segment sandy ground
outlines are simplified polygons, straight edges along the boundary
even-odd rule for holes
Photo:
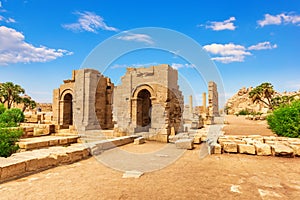
[[[117,199],[226,199],[299,199],[300,195],[300,158],[291,158],[265,157],[235,154],[210,155],[201,160],[199,157],[199,150],[201,146],[197,146],[194,150],[185,151],[180,158],[163,169],[146,173],[139,178],[122,178],[123,172],[115,170],[105,166],[94,157],[69,165],[65,165],[50,169],[19,179],[4,183],[0,185],[0,199]],[[146,154],[164,148],[165,144],[150,142],[140,145],[129,144],[120,149],[137,154]],[[230,127],[237,128],[232,122],[226,127],[228,131],[232,131]],[[241,130],[252,132],[251,126]],[[150,160],[142,164],[146,165],[154,161]],[[255,123],[252,128],[258,128]]]
[[[228,123],[228,124],[224,126],[223,130],[224,130],[226,135],[262,135],[267,136],[274,135],[270,129],[268,127],[266,120],[260,121],[262,120],[247,120],[246,121],[245,116],[241,116],[229,115],[225,118]]]

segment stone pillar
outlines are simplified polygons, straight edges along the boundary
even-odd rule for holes
[[[189,111],[191,118],[193,115],[193,99],[191,94],[189,97]]]
[[[204,91],[202,95],[202,100],[203,112],[205,115],[206,111],[206,106],[207,108],[206,101],[206,94]]]

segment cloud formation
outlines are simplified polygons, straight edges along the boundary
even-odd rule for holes
[[[262,20],[258,20],[257,22],[260,27],[263,27],[267,25],[274,25],[289,24],[300,25],[300,15],[294,15],[282,13],[280,14],[274,15],[266,14],[264,15],[264,19]]]
[[[213,60],[227,64],[227,63],[236,62],[244,62],[246,56],[250,56],[253,54],[248,50],[262,50],[278,48],[276,44],[272,45],[270,42],[266,41],[267,42],[262,42],[255,45],[253,45],[249,47],[248,48],[244,46],[231,43],[225,44],[218,44],[214,43],[209,45],[204,45],[203,49],[212,54],[217,56],[212,58],[212,61]]]
[[[0,26],[0,65],[3,66],[7,65],[11,63],[20,63],[43,62],[47,62],[66,55],[72,55],[73,53],[66,50],[60,49],[52,49],[44,46],[36,47],[30,44],[25,41],[25,37],[22,33],[15,30],[16,29],[9,28],[5,26]]]
[[[215,31],[228,30],[235,30],[236,28],[236,27],[233,22],[236,20],[235,17],[230,17],[229,19],[221,22],[217,22],[213,21],[214,22],[207,22],[210,24],[206,25],[207,30],[208,29],[211,29]]]
[[[97,33],[97,30],[102,29],[102,30],[113,31],[118,31],[118,29],[114,27],[109,26],[105,23],[103,18],[100,16],[92,12],[84,11],[86,12],[75,12],[75,14],[79,16],[78,20],[76,23],[66,24],[62,24],[63,28],[74,31],[85,31],[90,32]]]
[[[194,68],[195,66],[196,65],[185,63],[186,64],[178,63],[173,63],[172,62],[171,67],[177,70],[181,68]]]
[[[118,39],[126,41],[132,41],[145,43],[150,45],[154,44],[154,42],[151,36],[150,36],[146,34],[139,34],[127,32],[126,33],[125,31],[126,35],[120,36],[116,39]]]
[[[277,48],[277,44],[272,45],[270,42],[266,41],[267,42],[262,42],[255,45],[253,45],[249,47],[248,46],[248,50],[261,50],[272,49]]]

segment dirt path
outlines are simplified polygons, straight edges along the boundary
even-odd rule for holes
[[[223,130],[224,130],[226,135],[262,135],[267,136],[274,135],[270,129],[269,129],[266,121],[256,120],[258,121],[253,120],[249,120],[245,119],[245,116],[226,115],[225,119],[229,123],[224,126]]]

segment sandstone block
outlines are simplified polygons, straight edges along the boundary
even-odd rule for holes
[[[255,147],[253,145],[245,144],[238,144],[238,152],[244,154],[256,155],[255,154]]]
[[[143,137],[139,137],[139,138],[134,139],[134,144],[139,145],[145,143],[145,139]]]
[[[224,152],[231,153],[237,153],[237,144],[233,142],[224,142],[223,144],[223,148]]]
[[[3,181],[8,179],[11,178],[15,177],[20,176],[25,173],[25,171],[26,165],[24,161],[13,160],[8,158],[6,159],[4,159],[0,164],[1,173],[0,180]]]
[[[212,149],[211,153],[214,154],[221,154],[222,152],[222,148],[220,144],[214,143],[216,144],[212,144]]]
[[[291,145],[289,146],[293,149],[295,157],[296,156],[300,156],[300,146],[296,145]]]
[[[256,152],[256,154],[260,156],[267,156],[271,155],[271,149],[269,145],[267,144],[261,143],[258,143],[254,144],[254,145]]]
[[[194,144],[200,144],[201,142],[201,137],[196,137],[198,136],[194,137]]]
[[[181,149],[193,149],[193,139],[181,139],[179,140],[178,140],[175,142],[176,148]]]
[[[293,153],[294,153],[293,149],[285,145],[281,144],[274,144],[276,145],[271,145],[272,156],[273,155],[278,156],[289,157],[293,157]]]
[[[62,145],[68,144],[68,138],[63,138],[59,139],[59,144]]]

